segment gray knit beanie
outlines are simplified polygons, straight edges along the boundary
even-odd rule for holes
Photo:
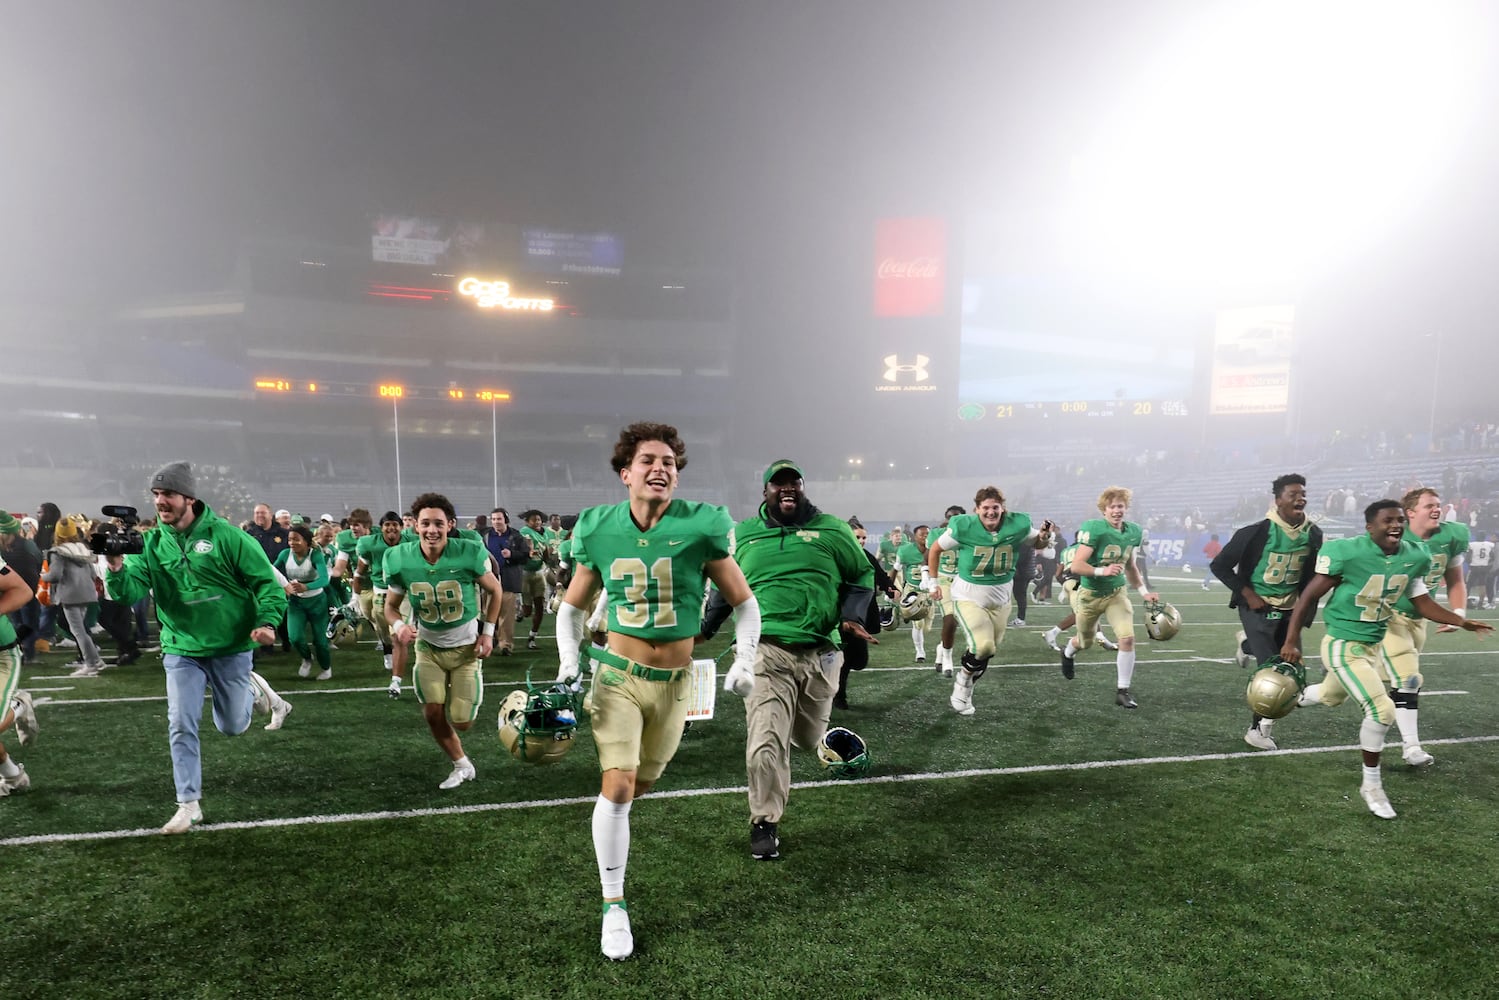
[[[195,478],[188,461],[171,462],[159,470],[150,480],[148,490],[158,489],[177,493],[184,496],[196,499],[198,495]]]

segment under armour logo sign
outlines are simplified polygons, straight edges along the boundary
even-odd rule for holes
[[[898,355],[887,355],[883,360],[886,367],[883,378],[888,382],[895,382],[900,381],[900,373],[911,373],[911,380],[919,383],[930,379],[928,368],[930,361],[929,355],[916,354],[914,364],[900,364]]]

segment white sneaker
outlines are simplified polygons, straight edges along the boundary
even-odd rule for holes
[[[81,678],[98,677],[100,674],[100,668],[96,666],[83,665],[72,671],[69,676],[73,678]]]
[[[1016,617],[1018,618],[1013,619],[1008,623],[1009,627],[1024,627],[1026,624],[1025,619]]]
[[[1361,796],[1372,813],[1382,819],[1394,819],[1397,815],[1389,801],[1385,792],[1382,788],[1365,788],[1361,787],[1360,792]]]
[[[628,913],[624,903],[620,902],[613,904],[605,904],[602,921],[601,942],[601,949],[604,956],[613,961],[620,961],[629,957],[633,951],[633,937]]]
[[[1255,661],[1252,655],[1244,651],[1243,644],[1246,640],[1246,633],[1241,630],[1236,633],[1234,641],[1234,658],[1237,665],[1241,668],[1247,669],[1255,666]]]
[[[76,641],[64,637],[60,637],[51,643],[52,650],[61,649],[74,649],[78,648]]]
[[[161,828],[161,832],[168,835],[185,833],[193,826],[201,822],[203,817],[199,801],[194,801],[183,803],[179,803],[176,811],[171,819]]]
[[[277,703],[272,706],[270,714],[271,718],[264,728],[268,731],[279,730],[287,717],[293,710],[292,704],[284,698],[280,698]]]
[[[1060,636],[1060,629],[1056,627],[1052,627],[1043,633],[1043,638],[1047,645],[1055,652],[1060,652],[1059,638]]]
[[[312,662],[307,659],[303,659],[298,670],[298,676],[302,678],[306,678],[310,676],[312,667]]]
[[[333,673],[330,667],[319,672],[314,680],[321,681],[326,681],[332,679]]]
[[[973,680],[966,670],[957,672],[952,693],[950,697],[950,704],[954,711],[963,716],[969,716],[975,714],[975,709],[972,702]]]
[[[23,765],[16,763],[20,773],[13,777],[0,777],[0,795],[7,795],[13,792],[19,792],[28,790],[31,784],[31,780]]]
[[[1251,746],[1263,750],[1277,750],[1278,746],[1269,735],[1262,733],[1258,726],[1251,726],[1244,735],[1244,741]]]
[[[13,697],[12,705],[15,718],[15,726],[20,744],[23,748],[34,741],[39,731],[39,726],[34,710],[33,700],[28,691],[17,691]]]
[[[387,691],[389,695],[392,699],[398,699],[401,694],[401,678],[393,676],[388,684]]]
[[[1430,764],[1434,761],[1434,757],[1419,746],[1415,745],[1405,749],[1402,756],[1406,764],[1413,766],[1422,766]]]
[[[443,790],[450,790],[456,788],[464,782],[474,780],[476,776],[476,770],[472,764],[466,765],[455,763],[452,771],[446,780],[440,783],[439,788]]]

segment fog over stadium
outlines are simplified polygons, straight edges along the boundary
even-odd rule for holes
[[[0,273],[3,505],[13,511],[145,501],[145,472],[178,457],[218,469],[228,516],[244,519],[252,497],[311,516],[398,505],[430,487],[450,492],[466,519],[496,501],[565,512],[620,497],[606,457],[618,426],[642,418],[676,423],[690,447],[681,493],[749,514],[767,461],[788,455],[804,465],[814,503],[873,522],[930,519],[986,481],[1073,525],[1107,481],[1136,486],[1141,520],[1193,507],[1221,522],[1280,471],[1307,471],[1317,498],[1338,487],[1369,495],[1453,469],[1499,484],[1494,317],[1499,316],[1495,8],[1485,3],[696,2],[34,4],[9,10],[3,74],[8,150],[0,171],[11,228]]]

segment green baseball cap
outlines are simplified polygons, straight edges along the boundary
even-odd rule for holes
[[[780,459],[772,463],[766,470],[762,479],[762,485],[768,485],[772,479],[780,472],[789,470],[795,473],[798,478],[804,478],[803,474],[797,463],[787,459]]]

